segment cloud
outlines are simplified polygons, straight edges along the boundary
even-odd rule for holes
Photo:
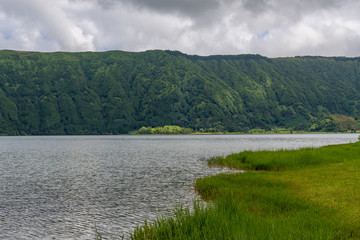
[[[216,10],[219,6],[220,2],[216,0],[184,0],[180,1],[176,0],[98,0],[98,3],[106,8],[108,8],[117,4],[121,3],[134,6],[140,9],[146,9],[163,14],[177,14],[197,18],[207,12]]]
[[[328,5],[328,8],[315,8],[311,12],[310,9],[302,10],[302,16],[296,20],[287,17],[287,23],[275,25],[273,24],[265,25],[269,29],[266,41],[251,41],[251,49],[258,51],[265,55],[274,56],[314,55],[337,56],[360,56],[360,46],[359,42],[360,38],[360,19],[352,8],[358,9],[360,5],[354,4],[345,4],[339,9],[338,4]]]
[[[115,49],[130,51],[141,51],[149,49],[165,49],[178,50],[191,54],[205,55],[218,54],[238,54],[249,53],[260,54],[271,57],[302,55],[337,55],[360,56],[360,15],[356,12],[360,7],[360,3],[354,0],[306,0],[302,1],[294,0],[130,0],[58,0],[54,1],[44,0],[1,0],[0,8],[0,47],[5,48],[23,50],[48,51],[101,51]]]
[[[12,39],[8,39],[10,45],[17,43],[19,49],[30,50],[47,50],[47,48],[52,48],[55,50],[77,51],[90,50],[95,50],[93,43],[93,35],[84,33],[84,28],[77,19],[67,13],[69,10],[74,16],[77,11],[82,11],[77,4],[85,5],[85,2],[77,2],[62,0],[55,1],[37,0],[28,1],[18,0],[3,0],[0,10],[5,17],[6,25],[2,25],[1,30],[3,33],[4,29],[11,31]],[[43,45],[44,41],[48,44]]]

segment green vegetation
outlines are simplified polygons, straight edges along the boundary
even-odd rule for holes
[[[310,131],[332,132],[344,132],[348,131],[355,132],[360,128],[359,126],[359,122],[354,119],[353,117],[349,117],[343,116],[337,114],[333,114],[325,117],[317,121],[311,126]]]
[[[136,132],[139,134],[189,134],[193,133],[193,130],[189,128],[185,128],[177,126],[165,126],[163,127],[154,127],[156,128],[148,127],[142,127]]]
[[[196,132],[248,132],[255,128],[265,132],[280,128],[296,131],[350,131],[359,130],[360,104],[360,58],[336,58],[314,57],[279,58],[272,59],[256,55],[222,56],[212,56],[206,57],[192,56],[172,51],[150,51],[135,53],[116,51],[93,53],[49,53],[23,52],[3,50],[0,53],[0,135],[78,134],[112,134],[127,133],[143,126],[161,126],[174,125],[192,129]]]
[[[209,161],[210,165],[217,165],[249,170],[244,173],[225,174],[197,179],[196,188],[203,198],[210,202],[206,208],[196,203],[192,214],[187,210],[178,209],[172,218],[162,218],[155,222],[137,228],[131,237],[133,239],[287,239],[360,239],[360,233],[360,191],[358,187],[360,183],[360,142],[357,143],[310,149],[276,151],[246,152],[230,155],[224,158],[214,158]]]

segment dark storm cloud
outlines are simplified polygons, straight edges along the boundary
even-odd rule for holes
[[[103,6],[108,7],[117,3],[120,2],[133,5],[141,8],[145,8],[150,9],[153,11],[170,14],[176,13],[189,16],[195,17],[201,15],[205,12],[214,10],[219,7],[219,1],[215,0],[180,0],[182,1],[176,0],[97,0]]]
[[[220,9],[220,5],[226,3],[226,1],[210,0],[180,0],[137,0],[98,0],[99,4],[106,9],[108,9],[117,5],[122,4],[133,7],[134,10],[147,11],[153,12],[157,14],[172,15],[177,16],[183,18],[190,18],[193,22],[193,27],[205,27],[209,25],[219,19],[217,18]]]

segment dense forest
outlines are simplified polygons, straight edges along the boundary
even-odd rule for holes
[[[72,53],[57,52],[53,53],[23,52],[3,50],[0,53],[0,135],[99,134],[114,134],[125,133],[143,126],[154,126],[177,125],[185,128],[198,129],[215,129],[219,131],[247,131],[254,128],[268,129],[279,127],[297,130],[339,130],[341,126],[333,120],[345,119],[350,122],[347,126],[355,127],[360,114],[360,58],[323,57],[268,58],[257,55],[239,55],[202,57],[184,54],[176,51],[162,51],[158,50],[134,53],[120,51]]]

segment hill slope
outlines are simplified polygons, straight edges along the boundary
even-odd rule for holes
[[[308,129],[314,123],[327,116],[334,114],[350,116],[357,120],[360,114],[360,58],[341,58],[305,57],[269,59],[258,55],[221,56],[198,57],[171,51],[150,51],[138,53],[115,51],[99,53],[49,53],[21,52],[2,50],[0,56],[0,134],[14,135],[23,134],[111,134],[124,133],[142,126],[158,126],[170,124],[197,129],[202,128],[213,128],[230,131],[242,131],[252,128],[270,128],[275,126],[302,129]]]

